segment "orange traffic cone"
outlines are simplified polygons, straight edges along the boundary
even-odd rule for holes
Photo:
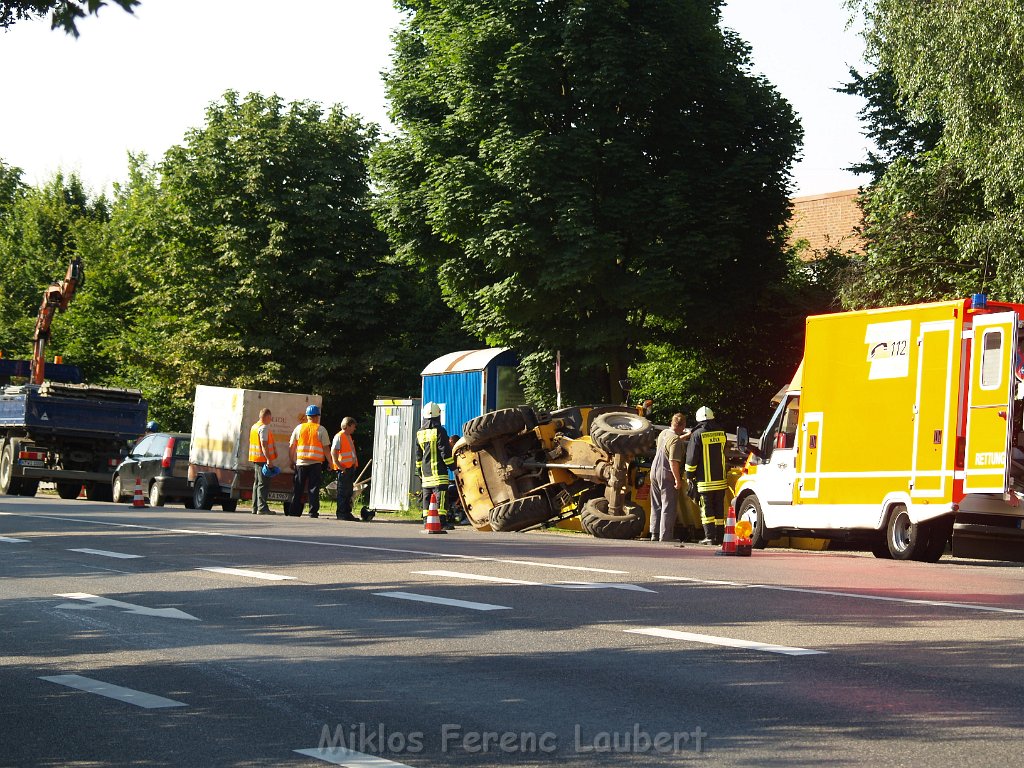
[[[736,539],[735,528],[736,524],[735,509],[734,503],[730,503],[727,518],[722,546],[722,550],[715,554],[732,556],[736,555]]]
[[[437,493],[432,493],[424,526],[422,533],[431,534],[447,534],[440,521],[438,510],[437,497]]]
[[[145,507],[147,506],[145,502],[140,478],[136,478],[136,482],[135,487],[132,505],[134,507]]]

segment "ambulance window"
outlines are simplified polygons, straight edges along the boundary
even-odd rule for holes
[[[780,434],[778,447],[790,449],[794,447],[796,442],[796,436],[799,424],[799,396],[792,397],[788,400]]]
[[[983,389],[992,389],[998,387],[1002,380],[1002,364],[1003,360],[1002,349],[1002,340],[1003,334],[1002,329],[990,329],[983,334],[980,385]]]

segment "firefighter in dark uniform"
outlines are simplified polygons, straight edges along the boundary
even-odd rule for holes
[[[417,461],[420,473],[422,489],[421,493],[423,515],[427,514],[431,497],[435,493],[441,524],[450,529],[455,527],[447,517],[447,489],[449,482],[449,468],[453,466],[453,458],[448,435],[440,420],[440,408],[435,402],[428,402],[423,406],[421,429],[416,433],[417,447]]]
[[[691,488],[695,486],[700,497],[701,515],[705,538],[699,543],[706,545],[721,544],[724,536],[725,522],[725,499],[727,486],[725,456],[726,436],[714,421],[714,412],[705,406],[698,409],[696,416],[697,426],[691,433],[687,447],[685,472]]]

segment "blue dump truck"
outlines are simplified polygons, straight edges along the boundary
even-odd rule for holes
[[[111,501],[111,472],[122,459],[122,451],[144,432],[147,418],[147,405],[139,390],[100,387],[81,384],[81,372],[76,366],[46,363],[43,383],[10,384],[12,380],[33,378],[29,361],[0,359],[0,494],[34,496],[41,481],[54,482],[60,498],[77,498],[84,487],[88,500]]]

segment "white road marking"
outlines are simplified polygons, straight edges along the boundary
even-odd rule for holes
[[[314,748],[293,750],[297,753],[304,755],[329,763],[347,768],[411,768],[405,764],[394,762],[381,757],[362,753],[342,747],[333,747],[331,748]]]
[[[0,542],[11,543],[27,543],[28,540],[17,538],[8,537],[0,536]]]
[[[491,562],[587,572],[613,574],[628,574],[628,571],[514,559],[509,559],[444,552],[428,551],[349,544],[345,543],[230,533],[192,529],[182,529],[166,528],[160,526],[120,523],[63,516],[16,513],[3,513],[13,516],[58,520],[105,526],[164,532],[185,533],[197,535],[297,544],[416,555],[421,556]]]
[[[134,554],[130,554],[101,550],[83,548],[78,549],[69,549],[68,551],[102,556],[123,559],[129,559],[142,558],[143,556]]]
[[[800,656],[805,655],[825,655],[823,651],[768,644],[752,641],[686,632],[662,628],[644,628],[623,630],[628,633],[647,635],[670,639],[676,639],[685,641],[776,653],[786,655]]]
[[[44,676],[39,679],[124,702],[147,709],[165,708],[187,706],[185,703],[124,687],[106,683],[77,675],[69,674],[54,676]]]
[[[635,584],[603,582],[560,582],[560,583],[548,585],[568,589],[614,589],[652,593],[656,593],[655,591]]]
[[[379,592],[374,594],[380,596],[413,601],[431,603],[455,607],[465,608],[482,611],[503,610],[511,610],[511,607],[492,604],[473,602],[454,599],[444,598],[405,592]]]
[[[198,621],[198,618],[175,608],[156,609],[115,600],[85,593],[59,593],[54,596],[82,601],[87,605],[71,603],[60,604],[56,607],[60,609],[90,610],[100,607],[111,607],[122,608],[131,613],[156,617],[192,620]]]
[[[221,567],[203,567],[196,570],[201,570],[224,574],[240,576],[272,581],[295,580],[297,577],[268,573],[245,569]]]
[[[745,588],[770,590],[801,593],[816,595],[841,597],[935,607],[942,607],[973,610],[978,611],[1021,615],[1024,614],[1024,609],[1007,608],[974,604],[876,595],[840,591],[758,584],[745,584],[733,582],[669,576],[657,576],[656,578],[668,581],[680,581],[690,583],[733,586]]]
[[[544,583],[522,580],[505,578],[443,570],[428,570],[426,571],[413,571],[414,574],[442,577],[502,584],[511,585],[546,586]]]
[[[551,587],[565,589],[587,590],[594,589],[617,589],[633,591],[649,592],[653,593],[654,591],[637,585],[606,582],[568,582],[546,583],[459,572],[443,570],[428,570],[426,571],[413,571],[416,574],[486,582],[509,585],[519,585]]]

